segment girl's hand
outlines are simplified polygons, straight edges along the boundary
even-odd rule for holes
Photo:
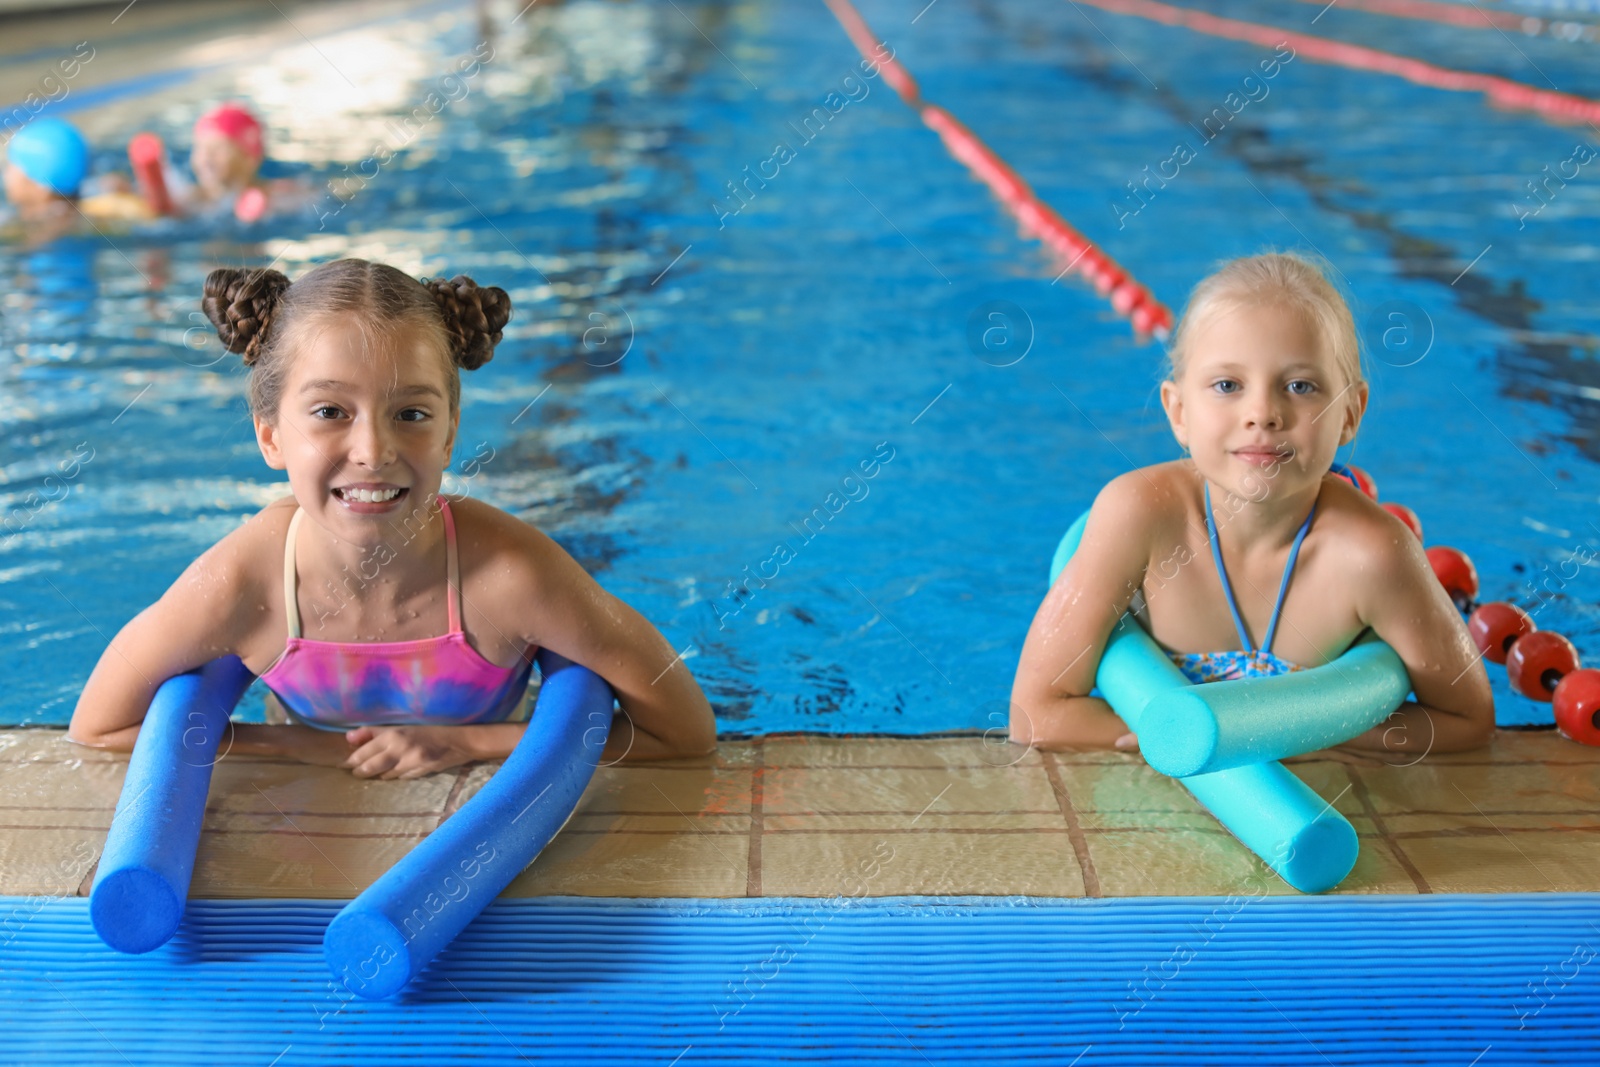
[[[361,727],[347,731],[343,738],[353,750],[341,765],[350,769],[359,778],[405,779],[414,778],[456,767],[477,757],[465,747],[461,726],[421,726]]]
[[[1121,736],[1114,743],[1115,750],[1138,753],[1139,749],[1136,734],[1131,732]]]

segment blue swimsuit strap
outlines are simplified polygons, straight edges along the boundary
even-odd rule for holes
[[[1243,647],[1246,651],[1255,651],[1244,626],[1222,559],[1217,531],[1213,517],[1209,494],[1209,482],[1205,482],[1204,490],[1207,527],[1213,558]],[[1316,510],[1316,501],[1298,532],[1291,549],[1282,578],[1266,636],[1261,651],[1269,654],[1288,584],[1302,543],[1309,529]]]

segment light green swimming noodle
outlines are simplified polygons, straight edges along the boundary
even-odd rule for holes
[[[1356,833],[1345,818],[1276,760],[1345,741],[1389,717],[1412,689],[1402,661],[1388,645],[1374,638],[1360,641],[1329,664],[1285,675],[1194,685],[1129,614],[1124,614],[1110,635],[1096,672],[1096,686],[1115,712],[1138,735],[1141,752],[1152,767],[1177,779],[1236,837],[1295,889],[1312,894],[1334,887],[1353,869],[1359,847]],[[1057,548],[1050,569],[1051,585],[1077,548],[1089,515],[1087,510],[1072,524]]]

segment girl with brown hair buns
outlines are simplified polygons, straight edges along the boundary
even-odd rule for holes
[[[716,744],[711,706],[679,656],[649,621],[608,593],[547,535],[497,508],[467,497],[449,501],[438,492],[459,428],[460,372],[489,361],[512,309],[506,291],[462,277],[421,282],[390,266],[349,258],[320,266],[294,282],[275,270],[216,269],[207,278],[202,306],[226,347],[252,368],[248,394],[259,447],[269,467],[287,471],[292,495],[273,502],[198,558],[156,603],[128,622],[102,655],[77,705],[67,736],[80,743],[130,752],[157,686],[167,679],[231,652],[260,677],[292,721],[287,725],[237,725],[229,750],[347,768],[360,777],[408,778],[510,753],[524,731],[534,653],[542,646],[599,674],[613,687],[629,729],[614,726],[601,760],[666,758],[709,753]]]

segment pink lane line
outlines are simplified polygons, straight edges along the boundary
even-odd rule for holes
[[[909,72],[890,51],[888,60],[881,58],[886,50],[860,14],[848,0],[824,0],[864,58],[877,63],[885,79],[908,105],[918,109],[921,104],[920,88]]]
[[[1489,12],[1475,6],[1471,8],[1438,0],[1336,0],[1338,7],[1345,9],[1358,9],[1389,16],[1481,29],[1523,30],[1525,17],[1502,11]],[[1326,8],[1332,6],[1325,0],[1301,0]]]
[[[1554,120],[1591,124],[1600,121],[1600,101],[1572,94],[1540,89],[1498,76],[1450,69],[1400,55],[1271,26],[1227,18],[1151,0],[1074,0],[1114,13],[1131,15],[1209,35],[1277,47],[1287,43],[1296,50],[1297,56],[1316,62],[1389,74],[1424,86],[1455,91],[1482,91],[1492,104],[1509,109],[1533,111]]]
[[[1173,323],[1172,313],[1122,267],[1044,202],[1008,164],[948,111],[923,99],[915,79],[881,42],[849,0],[824,0],[864,58],[878,65],[886,80],[907,104],[918,112],[924,123],[940,135],[949,152],[985,183],[1018,221],[1024,233],[1042,241],[1068,263],[1062,274],[1075,269],[1103,296],[1108,296],[1114,311],[1130,320],[1137,335],[1166,339]]]

